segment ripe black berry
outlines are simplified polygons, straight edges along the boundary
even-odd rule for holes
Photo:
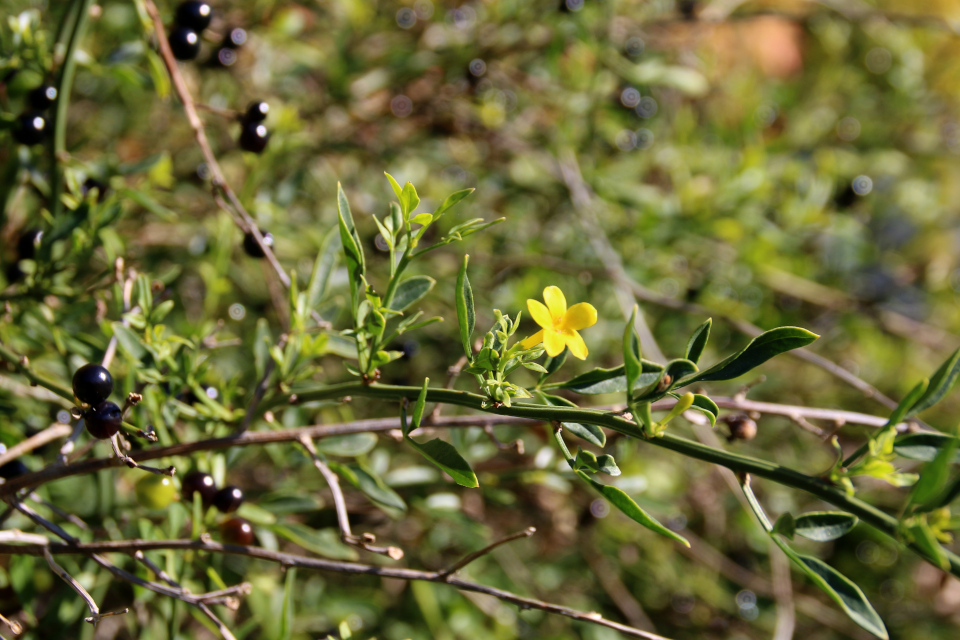
[[[211,6],[207,2],[192,0],[181,3],[177,8],[175,21],[180,26],[186,27],[200,33],[209,26],[213,13]]]
[[[241,28],[230,28],[224,38],[223,46],[230,48],[238,48],[244,45],[247,40],[247,32]]]
[[[44,84],[30,91],[27,96],[28,103],[35,109],[39,111],[43,111],[51,107],[55,101],[58,93],[56,88],[52,85]]]
[[[106,439],[110,438],[117,433],[120,429],[122,421],[122,413],[120,407],[114,403],[109,401],[105,401],[92,407],[84,413],[84,418],[87,430],[94,437],[100,439]]]
[[[269,132],[266,126],[259,122],[243,122],[241,132],[239,139],[239,145],[243,150],[259,154],[263,152],[269,139]]]
[[[176,26],[170,33],[168,37],[168,41],[175,58],[179,60],[191,60],[197,57],[200,50],[200,38],[196,31],[186,27]]]
[[[254,540],[254,535],[251,523],[245,519],[236,517],[225,521],[220,526],[221,537],[224,543],[248,546],[253,544]]]
[[[77,370],[73,377],[73,391],[76,398],[83,404],[96,405],[106,400],[111,394],[113,390],[113,379],[108,370],[102,366],[94,363],[88,363]]]
[[[19,260],[31,260],[35,258],[36,250],[39,246],[43,236],[43,231],[38,229],[27,229],[20,236],[17,243],[17,254]]]
[[[94,190],[98,191],[96,199],[98,203],[105,197],[109,189],[108,185],[103,182],[92,177],[88,177],[81,185],[81,194],[85,197]]]
[[[244,499],[244,495],[242,490],[235,486],[228,486],[219,490],[213,497],[213,506],[222,513],[231,513],[239,509]]]
[[[1,466],[0,467],[0,478],[7,480],[12,479],[30,472],[30,470],[20,459],[15,459]]]
[[[266,254],[258,243],[252,232],[247,232],[244,237],[243,244],[244,251],[251,257],[260,259],[265,257]],[[263,237],[264,243],[267,247],[272,248],[274,244],[273,235],[260,228],[260,232]]]
[[[21,115],[17,120],[17,124],[13,131],[13,135],[16,141],[25,145],[36,145],[43,141],[47,132],[47,122],[45,117],[39,113],[32,113],[28,112]]]
[[[262,101],[258,101],[250,104],[242,120],[245,122],[261,122],[265,120],[269,111],[269,107],[268,103]]]
[[[192,504],[194,494],[198,492],[205,507],[210,505],[217,491],[216,485],[212,476],[203,472],[195,471],[184,476],[181,482],[181,488],[184,501]]]

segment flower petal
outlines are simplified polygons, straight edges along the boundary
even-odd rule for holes
[[[563,332],[562,337],[566,345],[570,350],[571,354],[580,359],[585,360],[588,354],[588,349],[583,339],[577,331],[567,330]]]
[[[544,289],[543,295],[546,306],[551,316],[558,319],[562,318],[567,310],[566,298],[558,286],[549,286]]]
[[[543,332],[544,336],[543,338],[544,346],[548,355],[551,357],[555,357],[562,353],[565,347],[565,340],[563,335],[559,332],[551,330],[547,330]]]
[[[528,299],[527,302],[528,309],[535,322],[542,327],[547,328],[553,327],[553,321],[548,308],[538,301],[533,299]]]
[[[544,333],[543,329],[523,340],[520,344],[523,349],[529,349],[539,344],[543,341]]]
[[[563,328],[575,331],[592,326],[597,323],[597,311],[590,303],[578,303],[568,309],[563,318]]]

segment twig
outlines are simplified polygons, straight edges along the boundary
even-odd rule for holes
[[[274,562],[286,567],[293,567],[358,575],[370,575],[411,581],[416,580],[447,584],[460,590],[485,594],[516,605],[523,609],[536,609],[613,629],[632,637],[645,638],[649,640],[669,640],[664,637],[609,620],[595,612],[585,612],[536,599],[523,597],[510,592],[449,576],[445,577],[439,572],[369,565],[302,556],[255,547],[223,544],[201,540],[121,540],[73,544],[69,545],[54,543],[47,546],[0,544],[0,554],[19,554],[42,555],[44,547],[52,554],[82,554],[87,555],[112,552],[129,553],[139,550],[193,550],[250,557]]]
[[[0,466],[9,462],[52,441],[68,436],[73,429],[68,425],[60,423],[55,423],[47,428],[20,442],[12,446],[4,452],[0,454]]]
[[[246,233],[251,234],[286,288],[290,288],[291,282],[289,276],[280,264],[269,245],[265,241],[257,225],[227,182],[207,138],[202,121],[199,116],[194,102],[168,42],[164,26],[156,6],[153,0],[144,0],[144,4],[153,21],[160,53],[182,104],[183,108],[209,170],[214,190],[218,190],[224,194],[232,206],[232,212],[229,207],[225,209],[239,217],[238,226]]]
[[[154,467],[140,464],[131,457],[122,452],[119,442],[120,433],[116,433],[109,439],[117,459],[131,469],[138,468],[144,471],[158,475],[171,477],[175,475],[176,471],[175,467],[171,466],[164,469]]]
[[[345,498],[342,492],[337,474],[333,472],[319,454],[310,436],[303,435],[299,440],[300,444],[305,448],[310,455],[316,467],[325,478],[333,496],[342,542],[378,554],[387,556],[394,560],[399,560],[403,558],[404,554],[403,550],[394,546],[375,546],[376,539],[373,534],[368,533],[358,536],[352,533]]]
[[[516,439],[509,443],[504,443],[499,440],[494,433],[493,426],[488,424],[483,427],[484,432],[497,448],[499,451],[514,450],[519,454],[524,455],[524,442],[520,439]]]
[[[19,635],[22,633],[23,629],[19,622],[11,620],[0,614],[0,622],[3,622],[11,631],[15,635]]]
[[[492,543],[482,549],[469,554],[460,560],[446,568],[437,572],[437,576],[444,581],[448,581],[451,576],[469,564],[493,551],[496,548],[502,545],[515,540],[529,537],[536,533],[536,528],[531,526],[521,531],[511,534]]]
[[[796,618],[795,612],[789,560],[780,548],[771,540],[769,544],[770,550],[769,554],[773,587],[773,592],[776,604],[777,617],[773,640],[792,640],[795,628]]]
[[[97,605],[93,598],[79,582],[75,579],[54,560],[48,548],[45,545],[42,550],[44,557],[51,569],[75,591],[78,593],[85,602],[92,614],[84,620],[96,626],[102,618],[106,617],[126,614],[129,610],[129,607],[119,611],[101,614]]]

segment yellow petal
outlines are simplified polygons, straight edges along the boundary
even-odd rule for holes
[[[568,331],[563,331],[562,338],[566,345],[570,350],[571,354],[580,359],[585,360],[588,354],[588,350],[584,341],[577,331]]]
[[[560,288],[555,286],[549,286],[544,289],[543,295],[546,306],[551,316],[558,319],[563,317],[567,310],[566,300]]]
[[[529,349],[539,344],[543,341],[544,331],[542,330],[528,337],[521,342],[521,347],[524,349]]]
[[[547,328],[553,326],[553,321],[548,308],[538,301],[533,299],[528,299],[527,302],[528,309],[535,322],[542,327]]]
[[[559,332],[551,330],[541,332],[544,334],[543,339],[545,350],[550,357],[555,357],[562,353],[565,347],[565,343],[564,336]]]
[[[569,308],[563,318],[563,328],[575,331],[589,327],[597,323],[597,311],[590,303],[579,303]]]

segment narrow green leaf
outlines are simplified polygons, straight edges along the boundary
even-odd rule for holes
[[[147,350],[143,347],[140,337],[130,329],[119,322],[113,322],[112,327],[119,346],[126,355],[133,360],[139,361],[147,355]]]
[[[411,182],[407,182],[403,187],[400,197],[400,204],[403,209],[405,218],[409,218],[410,214],[414,212],[419,205],[420,201],[419,197],[414,186]]]
[[[917,505],[920,510],[926,510],[939,507],[939,499],[947,484],[949,477],[950,467],[956,455],[958,441],[954,439],[940,449],[934,460],[924,465],[920,473],[920,477],[912,488],[909,500],[910,504]]]
[[[713,400],[706,396],[701,394],[694,394],[694,400],[691,409],[699,411],[709,418],[712,427],[714,427],[719,413],[719,408]]]
[[[937,370],[931,378],[929,385],[924,393],[909,410],[905,417],[913,416],[931,407],[940,401],[943,397],[956,383],[960,370],[960,349],[957,349]]]
[[[335,269],[339,254],[342,247],[339,235],[332,232],[326,235],[316,258],[307,289],[307,304],[309,309],[315,309],[324,298],[331,274]]]
[[[606,443],[606,437],[604,432],[598,425],[563,422],[562,425],[563,428],[585,441],[600,447],[604,447]],[[542,393],[541,395],[548,405],[557,406],[577,407],[577,405],[563,397]]]
[[[362,246],[356,230],[348,202],[340,184],[338,182],[338,209],[340,237],[348,271],[348,277],[350,286],[352,309],[355,316],[362,296],[363,284],[363,277],[365,273],[365,264]]]
[[[270,348],[272,344],[272,337],[269,324],[266,318],[260,317],[257,322],[253,348],[255,368],[258,380],[264,375],[266,364],[270,356]]]
[[[289,567],[286,571],[281,618],[281,624],[279,632],[279,640],[290,640],[292,636],[294,613],[294,606],[296,583],[296,567]]]
[[[268,528],[279,536],[296,544],[306,550],[326,558],[337,560],[356,561],[359,556],[355,549],[342,543],[333,529],[316,530],[297,522],[286,522],[272,525]]]
[[[857,517],[844,512],[811,512],[803,514],[795,519],[795,530],[796,534],[815,541],[823,542],[839,538],[849,532],[859,522]]]
[[[908,531],[914,542],[918,547],[925,551],[928,558],[934,559],[939,567],[944,571],[948,571],[950,567],[949,559],[946,556],[943,549],[929,525],[925,521],[919,524],[909,527]]]
[[[402,512],[406,511],[407,506],[401,497],[383,482],[381,478],[360,464],[342,465],[333,461],[328,461],[330,468],[362,492],[375,503],[383,507]]]
[[[391,310],[402,312],[421,299],[432,290],[436,283],[434,279],[428,276],[418,275],[406,279],[400,282],[389,306]]]
[[[332,436],[323,438],[316,441],[316,448],[320,451],[329,455],[345,457],[354,457],[363,455],[370,452],[377,445],[377,436],[372,433],[357,433],[337,436]]]
[[[680,382],[685,386],[698,381],[718,381],[734,379],[746,373],[775,356],[790,350],[804,347],[816,340],[819,336],[799,327],[781,327],[766,332],[755,338],[742,350],[711,367]]]
[[[883,622],[858,585],[819,559],[795,553],[791,550],[787,555],[803,569],[804,573],[841,607],[850,618],[860,626],[882,640],[888,640],[889,636]],[[790,549],[785,543],[781,543],[781,548]]]
[[[696,364],[699,360],[708,341],[712,325],[712,319],[708,319],[695,330],[688,342],[686,347],[685,358]]]
[[[448,196],[440,206],[433,212],[432,217],[434,221],[440,218],[448,210],[460,201],[472,193],[476,189],[470,188],[458,191]]]
[[[894,450],[897,455],[909,459],[930,462],[936,458],[939,451],[945,447],[950,446],[958,442],[957,438],[944,434],[928,432],[923,433],[907,434],[897,438],[894,445]],[[960,463],[960,451],[956,451],[952,461],[955,464]]]
[[[929,381],[922,378],[900,402],[896,408],[891,414],[888,420],[886,427],[892,427],[902,422],[911,410],[924,395],[929,386]]]
[[[411,418],[411,424],[407,424],[405,420],[403,426],[403,434],[406,438],[413,431],[419,428],[423,416],[428,389],[429,378],[425,378],[422,388],[413,410]]]
[[[420,443],[408,437],[408,442],[430,462],[436,467],[450,475],[457,484],[471,489],[479,486],[478,481],[468,462],[461,456],[454,446],[438,438],[424,443]]]
[[[792,515],[788,512],[785,512],[778,518],[773,527],[772,532],[782,535],[792,540],[796,533],[796,522]]]
[[[392,188],[396,195],[398,199],[401,199],[402,188],[392,175],[388,173],[384,172],[384,174],[387,178],[390,183]]]
[[[627,388],[627,379],[624,371],[624,365],[610,369],[598,368],[586,372],[567,381],[545,385],[546,389],[554,389],[561,388],[570,390],[583,395],[595,395],[611,393],[624,393]],[[647,386],[659,380],[664,369],[662,365],[644,360],[642,361],[643,371],[635,384],[634,390]]]
[[[475,325],[475,311],[473,293],[467,274],[467,269],[469,256],[465,255],[462,265],[457,278],[455,300],[461,337],[463,347],[469,361],[473,360],[473,350],[471,342],[471,338]]]
[[[553,375],[564,363],[569,353],[569,349],[565,347],[563,351],[558,356],[554,357],[548,356],[544,364],[545,372],[539,377],[538,386],[543,384],[549,376]]]
[[[575,471],[579,476],[590,484],[614,506],[631,519],[645,527],[659,534],[674,540],[689,547],[689,542],[683,537],[664,526],[658,521],[643,510],[632,498],[619,488],[598,482],[582,471]]]
[[[635,327],[636,317],[638,310],[638,306],[634,305],[631,316],[626,325],[624,330],[622,342],[622,348],[624,363],[624,370],[626,381],[627,403],[631,402],[630,393],[635,388],[642,371],[640,344],[639,337]]]

